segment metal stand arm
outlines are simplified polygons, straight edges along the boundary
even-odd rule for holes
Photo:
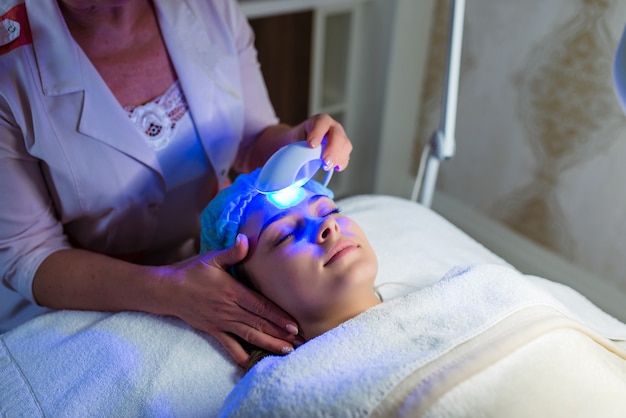
[[[439,129],[433,134],[428,144],[424,147],[412,193],[411,200],[416,201],[428,207],[431,206],[437,178],[440,162],[453,157],[455,153],[455,134],[458,90],[463,34],[463,28],[465,8],[465,0],[452,0],[450,19],[446,75],[442,103],[442,110]]]

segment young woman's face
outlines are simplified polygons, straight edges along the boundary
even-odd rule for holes
[[[245,271],[259,291],[294,317],[300,324],[309,322],[330,321],[334,326],[358,314],[372,305],[372,300],[376,298],[373,288],[378,266],[375,253],[361,228],[349,218],[341,215],[334,201],[326,197],[307,191],[306,197],[298,204],[288,209],[278,209],[261,195],[251,206],[251,214],[241,230],[249,239],[250,251],[244,266]]]

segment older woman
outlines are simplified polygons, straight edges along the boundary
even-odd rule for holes
[[[196,255],[200,212],[225,182],[231,169],[244,173],[262,165],[281,145],[303,139],[313,147],[328,139],[324,155],[328,169],[344,169],[352,147],[340,124],[327,115],[314,116],[295,127],[279,124],[269,100],[256,57],[252,32],[235,0],[59,0],[55,1],[9,0],[0,5],[0,191],[0,300],[0,333],[50,308],[113,311],[135,310],[178,317],[202,331],[216,336],[239,363],[247,358],[234,335],[274,352],[294,343],[298,325],[294,319],[263,297],[238,284],[223,269],[245,257],[245,252],[233,252],[221,257],[209,255],[178,264]]]

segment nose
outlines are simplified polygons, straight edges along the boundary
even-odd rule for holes
[[[319,227],[317,236],[318,242],[322,242],[332,237],[335,233],[339,232],[339,226],[335,218],[331,217],[327,217],[329,218],[324,218]]]

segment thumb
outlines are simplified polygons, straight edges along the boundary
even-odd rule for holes
[[[210,260],[210,264],[223,270],[244,260],[247,255],[249,249],[247,236],[243,234],[238,234],[234,244],[229,248],[219,252]]]

